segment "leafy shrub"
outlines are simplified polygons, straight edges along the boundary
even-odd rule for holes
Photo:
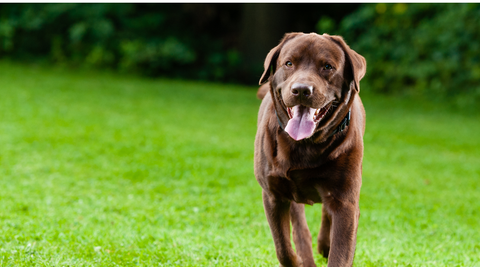
[[[411,94],[431,98],[442,98],[455,99],[459,105],[468,105],[480,101],[480,47],[478,43],[480,36],[480,4],[403,4],[365,4],[355,12],[344,18],[338,27],[332,26],[328,19],[321,19],[316,27],[320,31],[327,29],[333,33],[343,35],[352,48],[364,55],[367,60],[367,73],[363,88],[385,93]]]
[[[105,67],[125,71],[137,71],[149,75],[156,75],[197,79],[224,80],[229,79],[235,81],[235,70],[240,64],[239,52],[228,41],[228,32],[234,32],[235,23],[230,23],[238,20],[238,5],[222,6],[221,11],[218,5],[171,4],[56,4],[0,4],[0,56],[28,60],[32,58],[44,58],[55,63],[83,66]]]

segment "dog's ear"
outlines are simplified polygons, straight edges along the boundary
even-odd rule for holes
[[[359,82],[364,76],[366,72],[366,62],[365,58],[353,50],[349,47],[341,36],[331,36],[325,33],[324,36],[328,37],[342,48],[345,54],[346,58],[346,65],[350,66],[351,73],[350,74],[356,90],[358,93],[360,90],[360,86]],[[348,72],[348,66],[346,66],[347,70]]]
[[[270,51],[267,55],[264,62],[264,71],[260,79],[259,84],[260,85],[261,85],[268,81],[268,78],[274,73],[276,69],[277,61],[278,57],[283,46],[288,40],[290,40],[299,35],[301,35],[304,33],[286,33],[278,45],[272,49]]]

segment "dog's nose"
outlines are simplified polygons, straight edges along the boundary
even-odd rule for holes
[[[309,97],[313,92],[313,87],[314,86],[301,83],[294,83],[291,88],[291,91],[294,96],[299,97]]]

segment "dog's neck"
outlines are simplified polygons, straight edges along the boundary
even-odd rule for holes
[[[330,136],[332,136],[337,133],[342,131],[345,130],[346,127],[349,126],[350,122],[351,114],[351,109],[350,107],[349,111],[345,117],[342,121],[342,123],[334,130]]]

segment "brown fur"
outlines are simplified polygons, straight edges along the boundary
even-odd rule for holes
[[[365,122],[365,112],[359,96],[359,82],[366,72],[366,63],[364,58],[351,49],[340,36],[296,33],[285,34],[280,44],[271,50],[265,60],[265,71],[260,80],[260,87],[256,97],[263,98],[258,115],[258,126],[255,143],[255,175],[263,190],[263,199],[266,216],[270,226],[278,260],[282,266],[315,266],[312,250],[312,243],[304,212],[304,204],[322,203],[322,222],[318,240],[318,252],[329,258],[327,266],[352,266],[354,257],[358,222],[360,214],[359,207]],[[311,137],[298,141],[293,140],[279,125],[275,111],[284,128],[289,119],[286,108],[299,104],[318,109],[333,101],[338,104],[320,121]],[[292,94],[292,84],[299,82],[313,86],[312,96],[302,98]],[[347,114],[351,109],[351,121],[344,131],[333,134]],[[293,250],[290,239],[290,221],[293,227],[293,239],[297,252]],[[325,64],[333,65],[333,70],[324,69]],[[286,67],[286,61],[292,61],[293,67]]]

